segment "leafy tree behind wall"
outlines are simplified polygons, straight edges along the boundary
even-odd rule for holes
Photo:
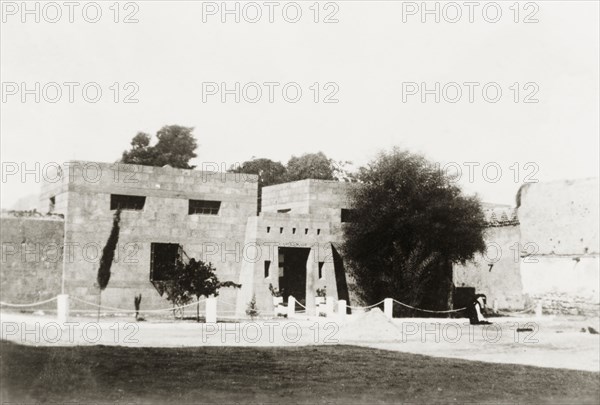
[[[284,165],[266,158],[260,158],[247,161],[236,167],[231,167],[230,172],[237,173],[241,173],[254,174],[258,175],[258,191],[257,212],[261,212],[262,192],[262,188],[268,186],[282,183],[286,181],[286,169]]]
[[[354,181],[352,175],[347,169],[347,165],[351,162],[336,162],[328,158],[323,152],[302,154],[300,157],[292,156],[285,167],[282,163],[265,158],[252,159],[243,163],[237,167],[233,167],[228,171],[236,173],[245,173],[258,175],[258,212],[261,212],[262,198],[262,188],[268,186],[288,182],[309,179],[336,180],[343,181]]]
[[[315,153],[307,153],[300,156],[292,156],[285,166],[279,162],[264,158],[252,159],[243,163],[238,167],[232,167],[229,172],[256,174],[259,176],[259,187],[268,186],[293,181],[308,179],[337,180],[338,178],[343,181],[348,181],[344,178],[351,176],[346,167],[351,163],[346,161],[337,162],[329,158],[322,152]]]
[[[351,222],[345,225],[343,250],[356,283],[357,293],[367,303],[374,303],[389,297],[423,309],[446,310],[451,302],[452,282],[452,264],[471,260],[477,252],[482,252],[485,248],[483,236],[486,223],[478,198],[464,196],[456,185],[422,156],[394,149],[387,153],[382,153],[366,167],[362,168],[359,177],[362,185],[351,190],[351,198],[354,209]]]
[[[287,181],[294,181],[308,179],[335,180],[334,175],[335,167],[334,162],[330,159],[322,152],[310,153],[304,154],[298,157],[294,156],[287,162]]]
[[[175,168],[191,169],[195,167],[189,165],[189,161],[197,156],[195,152],[197,146],[197,142],[192,133],[194,128],[175,125],[171,125],[162,127],[156,134],[157,142],[155,145],[150,145],[151,141],[151,135],[141,132],[134,136],[131,142],[131,149],[123,152],[120,162],[125,163],[161,167],[167,164]]]
[[[239,166],[231,168],[230,172],[237,173],[245,173],[258,175],[258,181],[259,189],[263,187],[282,183],[286,181],[286,169],[284,165],[267,158],[259,158],[244,162]]]

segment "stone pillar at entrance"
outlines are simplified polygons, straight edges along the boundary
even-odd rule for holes
[[[306,304],[306,314],[309,316],[317,316],[316,312],[315,295],[317,286],[318,276],[318,266],[315,248],[311,248],[307,261],[306,266],[306,292],[305,296]]]

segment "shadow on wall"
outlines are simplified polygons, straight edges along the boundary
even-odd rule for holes
[[[347,305],[351,305],[350,300],[348,286],[346,278],[346,272],[343,261],[339,253],[336,248],[332,245],[331,247],[333,256],[336,284],[338,295],[338,300],[346,300]],[[350,313],[348,309],[348,313]]]

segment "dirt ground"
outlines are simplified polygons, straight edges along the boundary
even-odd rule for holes
[[[27,345],[44,346],[86,346],[99,345],[141,347],[188,347],[223,346],[279,347],[347,344],[438,357],[472,360],[494,363],[504,363],[600,372],[600,335],[590,333],[588,328],[600,330],[599,319],[577,317],[505,318],[491,319],[494,323],[488,326],[469,326],[466,319],[421,319],[417,318],[388,320],[375,318],[367,322],[358,315],[349,316],[342,322],[334,318],[308,318],[264,320],[207,324],[190,321],[157,321],[135,322],[128,318],[101,318],[99,324],[93,317],[73,317],[67,325],[59,325],[52,316],[36,316],[29,314],[2,312],[0,316],[3,340]]]
[[[598,373],[516,365],[494,364],[417,355],[362,347],[341,345],[286,347],[202,347],[168,348],[101,346],[39,347],[0,341],[0,403],[154,403],[159,404],[238,403],[363,404],[396,404],[401,403],[424,404],[476,403],[597,404],[600,393]]]

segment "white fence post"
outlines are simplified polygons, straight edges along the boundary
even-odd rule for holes
[[[338,315],[340,319],[340,320],[344,320],[346,318],[347,310],[346,305],[346,301],[344,300],[338,300]]]
[[[387,318],[392,319],[393,317],[393,300],[390,298],[385,298],[384,301],[384,314]]]
[[[211,296],[206,299],[205,308],[205,322],[208,323],[216,323],[217,321],[217,304],[215,296]]]
[[[535,312],[536,314],[536,318],[541,318],[543,313],[543,311],[542,304],[541,299],[537,304]]]
[[[274,317],[276,317],[279,315],[280,311],[280,307],[283,302],[283,297],[273,297],[274,313]]]
[[[290,295],[288,298],[287,314],[288,318],[290,318],[294,317],[295,311],[295,299],[294,297]]]
[[[58,294],[57,297],[57,319],[58,323],[64,323],[68,321],[69,315],[69,298],[68,294]]]

